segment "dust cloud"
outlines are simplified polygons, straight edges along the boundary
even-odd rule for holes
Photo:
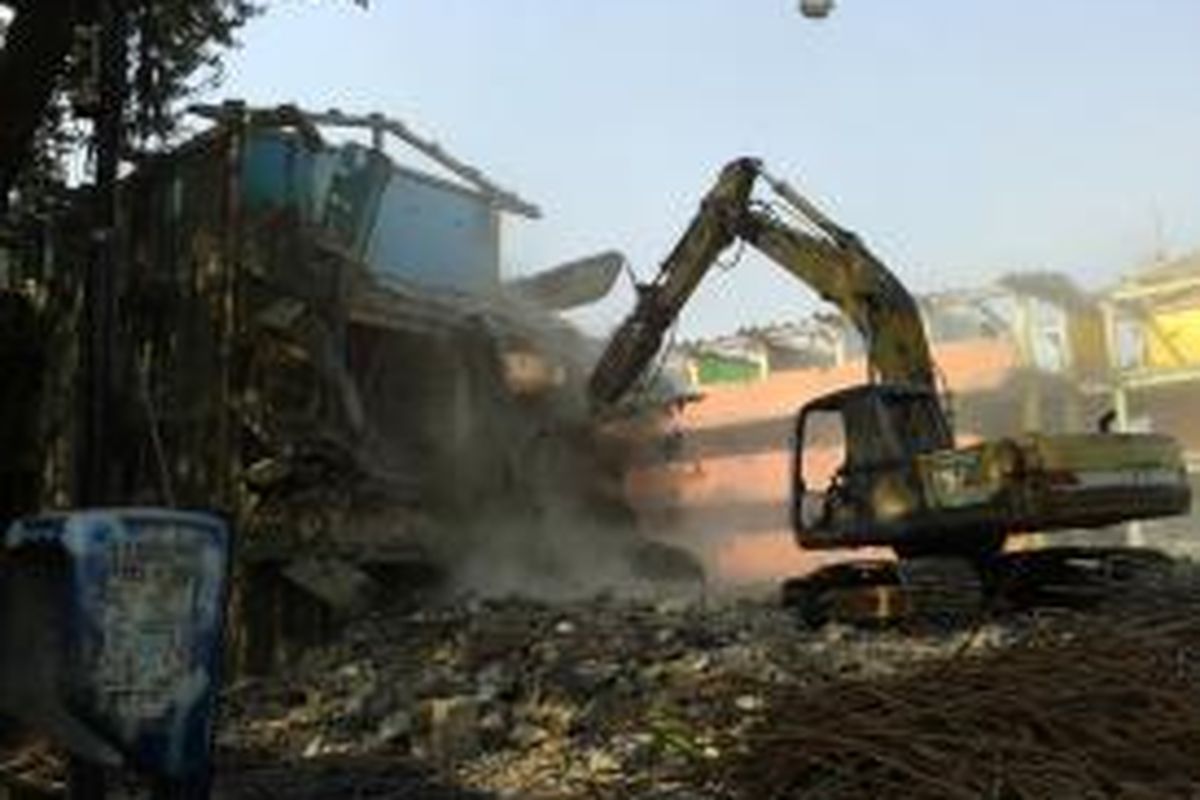
[[[570,600],[603,593],[643,596],[678,590],[693,591],[703,585],[703,568],[685,551],[644,537],[624,492],[629,453],[604,438],[600,419],[589,406],[585,384],[599,347],[545,311],[508,296],[490,300],[491,309],[503,309],[505,319],[521,321],[519,327],[483,326],[459,362],[466,373],[466,401],[427,403],[426,428],[452,432],[439,438],[436,476],[450,512],[442,515],[449,529],[434,542],[438,561],[446,567],[450,592],[483,597],[521,596],[541,600]]]

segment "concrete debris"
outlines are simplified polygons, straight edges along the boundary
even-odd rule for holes
[[[763,718],[770,687],[819,686],[849,678],[869,678],[911,671],[916,665],[961,651],[993,648],[1020,634],[985,631],[930,638],[832,628],[822,632],[805,631],[771,601],[737,600],[705,604],[601,598],[554,604],[511,599],[466,602],[407,613],[379,613],[348,628],[337,643],[312,652],[280,678],[242,682],[229,690],[219,744],[226,760],[235,752],[271,753],[281,764],[334,757],[391,758],[432,768],[446,783],[495,797],[709,797],[694,782],[697,764],[716,765],[727,755],[729,738]]]
[[[425,733],[424,741],[421,749],[430,760],[442,767],[449,767],[476,754],[479,749],[479,731],[480,703],[475,697],[460,696],[448,698],[433,698],[422,703],[420,716]]]
[[[342,612],[351,612],[363,610],[368,606],[377,590],[372,579],[361,570],[346,562],[336,559],[307,558],[291,564],[283,570],[283,576],[323,601],[332,609]]]

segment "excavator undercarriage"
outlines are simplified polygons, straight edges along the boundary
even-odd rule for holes
[[[903,624],[942,628],[965,627],[992,615],[1033,608],[1079,609],[1094,606],[1131,589],[1168,579],[1176,567],[1173,559],[1160,551],[1143,547],[1101,547],[1055,546],[1029,550],[997,553],[975,560],[954,556],[933,556],[849,561],[824,567],[812,574],[784,581],[781,594],[783,605],[794,612],[798,621],[813,628],[832,622],[863,627],[879,627]]]

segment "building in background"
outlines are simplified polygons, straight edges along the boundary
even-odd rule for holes
[[[1105,387],[1116,415],[1116,425],[1122,429],[1149,429],[1167,432],[1178,438],[1185,448],[1195,492],[1200,497],[1200,384],[1200,252],[1177,259],[1153,264],[1131,273],[1105,295],[1103,303],[1105,326],[1112,366],[1110,383]],[[1181,544],[1189,531],[1193,534],[1200,520],[1195,514],[1190,518],[1163,521],[1152,526],[1135,526],[1134,535],[1140,540],[1160,531]]]

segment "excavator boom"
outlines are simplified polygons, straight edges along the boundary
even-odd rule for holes
[[[612,336],[591,377],[589,392],[597,407],[615,403],[635,382],[658,351],[664,335],[705,274],[727,247],[741,239],[808,285],[845,315],[865,339],[872,378],[888,383],[905,384],[935,392],[935,370],[917,304],[899,280],[866,247],[855,234],[838,226],[787,184],[766,174],[758,160],[744,157],[726,165],[685,232],[662,265],[653,282],[639,287],[637,305]],[[761,176],[810,231],[788,226],[771,208],[752,202],[752,190]]]
[[[855,234],[846,231],[836,240],[824,241],[791,228],[761,211],[752,210],[741,219],[740,236],[776,263],[816,290],[822,298],[836,306],[851,322],[863,337],[867,348],[867,362],[874,379],[887,383],[909,385],[936,392],[934,365],[916,301],[893,274],[863,245]]]
[[[747,207],[757,174],[753,160],[743,159],[731,163],[723,169],[717,182],[701,202],[700,209],[661,266],[653,282],[637,286],[637,304],[610,338],[605,350],[591,374],[588,392],[594,406],[602,407],[616,403],[641,375],[660,348],[665,334],[710,267],[737,236],[737,220]]]

